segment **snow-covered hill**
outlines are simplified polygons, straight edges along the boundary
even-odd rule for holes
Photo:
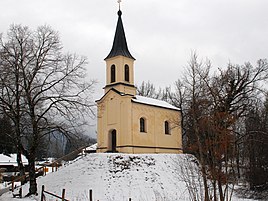
[[[127,201],[130,197],[132,201],[153,201],[157,200],[166,201],[178,201],[189,200],[189,194],[186,187],[185,180],[185,171],[189,170],[189,161],[194,165],[194,158],[188,155],[180,154],[143,154],[139,155],[123,154],[89,154],[74,161],[70,164],[62,168],[57,172],[51,173],[44,177],[38,178],[38,188],[40,193],[41,185],[45,185],[46,190],[54,193],[60,195],[63,188],[66,189],[66,199],[77,201],[89,200],[89,189],[93,189],[93,199],[101,201]],[[15,200],[10,193],[0,196],[1,201]],[[25,198],[22,200],[41,200],[38,196],[30,198]],[[23,192],[27,192],[28,186],[24,186]],[[240,200],[236,198],[235,200]]]

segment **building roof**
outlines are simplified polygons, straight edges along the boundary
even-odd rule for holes
[[[101,98],[101,99],[95,101],[97,102],[102,100],[108,93],[112,91],[116,93],[121,96],[132,96],[132,102],[148,105],[169,109],[180,111],[181,111],[181,109],[174,106],[165,101],[160,100],[152,98],[142,96],[138,95],[134,96],[130,94],[127,94],[120,92],[117,90],[113,88],[112,88],[106,92]]]
[[[105,60],[116,56],[124,56],[135,60],[135,59],[131,54],[128,49],[127,43],[126,39],[123,25],[121,16],[122,14],[121,10],[119,10],[118,13],[118,19],[117,23],[116,30],[115,34],[112,48],[109,54],[105,59]]]
[[[146,97],[137,95],[133,98],[132,97],[132,101],[138,103],[154,106],[159,107],[175,110],[180,111],[181,109],[174,106],[170,104],[165,101],[160,100]]]
[[[4,155],[5,154],[0,154],[0,165],[12,165],[17,166],[17,154],[10,154],[10,156]],[[24,155],[22,155],[22,160],[23,164],[28,164],[28,161]]]

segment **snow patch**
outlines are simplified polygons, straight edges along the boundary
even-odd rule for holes
[[[190,200],[189,195],[182,171],[186,171],[190,162],[193,167],[197,163],[191,155],[181,154],[120,154],[97,153],[93,154],[88,154],[79,158],[60,168],[59,171],[50,173],[43,177],[37,178],[38,188],[38,196],[33,196],[29,198],[17,199],[20,200],[27,201],[40,200],[41,185],[45,185],[46,190],[60,196],[63,188],[66,190],[66,199],[74,201],[78,201],[89,200],[89,190],[92,189],[93,193],[93,200],[108,201],[124,201],[130,198],[134,201],[150,201],[154,200],[163,201],[186,201]],[[11,193],[6,193],[0,197],[0,201],[17,201],[13,198]],[[23,185],[23,196],[28,192],[28,185]],[[240,201],[245,199],[233,198],[232,201]],[[193,171],[193,177],[196,177],[195,171]],[[54,200],[51,198],[47,197],[47,200]]]
[[[11,165],[18,166],[17,163],[17,154],[10,154],[9,156],[2,154],[0,154],[0,165]],[[23,164],[28,164],[28,162],[27,158],[23,155],[22,156],[22,160]]]
[[[135,98],[132,99],[133,102],[145,104],[149,105],[153,105],[154,106],[166,108],[180,111],[181,109],[178,108],[164,101],[160,100],[147,97],[136,95]]]

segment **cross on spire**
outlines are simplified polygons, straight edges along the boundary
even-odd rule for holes
[[[119,5],[119,9],[120,11],[121,0],[117,0],[117,1]]]

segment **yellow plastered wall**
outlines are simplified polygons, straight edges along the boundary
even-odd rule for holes
[[[111,90],[98,102],[98,139],[97,137],[98,144],[98,152],[107,152],[111,147],[111,143],[109,140],[110,133],[114,128],[117,133],[116,143],[118,152],[127,153],[182,153],[181,126],[180,127],[181,115],[180,111],[173,110],[147,105],[131,102],[132,96],[123,96]],[[146,119],[146,132],[140,132],[140,118],[142,117]],[[165,134],[164,125],[164,121],[168,121],[170,125],[170,134]]]
[[[158,107],[142,104],[136,103],[132,103],[133,111],[132,120],[133,130],[132,128],[133,136],[133,143],[137,148],[134,149],[134,153],[182,153],[182,134],[180,122],[181,122],[181,112],[176,110],[172,110],[164,108]],[[140,118],[144,118],[145,122],[146,132],[140,132]],[[170,130],[170,134],[165,134],[165,128],[164,124],[165,120],[169,122]],[[149,149],[144,147],[156,147]]]
[[[117,146],[121,146],[125,144],[131,144],[131,110],[128,109],[131,108],[131,96],[122,96],[111,90],[105,96],[101,101],[97,101],[98,107],[98,117],[97,132],[98,152],[105,152],[109,150],[110,146],[109,136],[111,131],[115,128],[117,135]]]
[[[106,82],[105,93],[107,93],[111,88],[115,88],[117,90],[123,93],[129,94],[136,95],[136,88],[134,87],[134,60],[123,56],[115,56],[117,57],[110,58],[106,60]],[[115,82],[111,82],[111,66],[115,64]],[[129,81],[125,81],[125,65],[129,65]],[[122,83],[126,85],[124,85],[120,84]],[[127,86],[127,85],[131,85],[131,86]]]

